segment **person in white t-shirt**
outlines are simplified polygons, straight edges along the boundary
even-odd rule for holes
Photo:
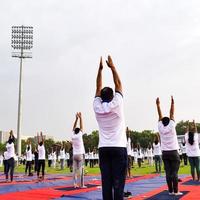
[[[197,180],[200,181],[200,157],[199,140],[198,136],[197,127],[195,121],[193,121],[193,123],[189,125],[189,121],[188,124],[188,130],[185,135],[186,147],[186,151],[189,161],[191,169],[191,174],[194,181],[195,179],[195,170],[196,168]]]
[[[156,134],[154,139],[153,146],[153,153],[155,162],[155,166],[156,172],[157,173],[161,174],[161,166],[162,160],[161,156],[162,156],[161,148],[159,138],[160,137]]]
[[[57,159],[56,150],[52,152],[52,165],[55,170],[56,167],[56,163]],[[57,148],[56,147],[56,149],[57,149]]]
[[[178,191],[178,172],[180,165],[180,158],[178,152],[179,146],[175,127],[174,116],[174,100],[172,96],[171,95],[171,100],[170,117],[163,117],[162,114],[160,106],[160,101],[158,97],[156,100],[157,109],[159,117],[158,128],[158,129],[161,141],[162,159],[163,159],[166,175],[166,179],[168,187],[169,193],[169,195],[182,195],[182,193]]]
[[[137,145],[137,150],[136,148],[137,154],[137,159],[138,167],[141,168],[142,161],[143,157],[143,155],[139,142]]]
[[[37,136],[38,140],[38,169],[37,173],[38,181],[43,180],[44,180],[45,164],[45,153],[44,138],[42,132],[40,134],[40,139],[38,134]],[[42,177],[39,176],[40,172],[40,170],[42,167]]]
[[[128,157],[127,172],[127,178],[131,178],[131,172],[132,162],[132,158],[131,143],[130,132],[128,128],[128,126],[126,130],[127,138],[127,153]]]
[[[95,98],[93,103],[93,107],[98,124],[99,128],[99,163],[101,172],[102,188],[102,194],[104,200],[118,199],[119,200],[123,199],[123,195],[126,176],[127,162],[127,149],[126,147],[127,143],[125,122],[124,113],[123,101],[122,88],[122,84],[116,69],[110,56],[108,56],[108,60],[106,62],[108,67],[111,71],[113,76],[113,80],[115,85],[115,95],[112,88],[108,87],[102,88],[102,75],[103,65],[101,57],[97,75],[96,84],[96,93]]]
[[[79,187],[78,183],[77,185],[77,180],[78,172],[79,170],[80,177],[80,187],[85,187],[84,184],[84,175],[83,171],[84,163],[83,164],[84,160],[85,149],[83,141],[83,127],[82,116],[80,112],[76,114],[76,118],[73,127],[72,143],[73,151],[73,168],[74,182],[74,186],[75,188]],[[77,127],[77,124],[79,118],[80,124],[80,128]]]
[[[6,174],[6,180],[8,183],[8,174],[10,170],[10,178],[11,182],[13,181],[13,177],[15,164],[15,159],[14,161],[15,154],[15,150],[14,143],[15,139],[13,133],[13,132],[11,129],[9,139],[6,145],[7,153],[7,159]]]
[[[183,140],[180,147],[182,151],[182,155],[184,163],[184,165],[187,165],[188,161],[188,158],[186,152],[186,144],[185,140]]]
[[[48,167],[51,167],[52,162],[53,158],[52,153],[51,151],[48,155]]]
[[[0,154],[0,167],[2,167],[3,163],[3,155]]]
[[[65,154],[65,150],[63,146],[61,146],[60,153],[60,158],[61,170],[65,169],[64,168]]]
[[[32,176],[34,174],[31,173],[32,163],[32,151],[31,144],[30,140],[27,141],[26,152],[26,163],[25,174],[27,174],[27,170],[29,170],[29,172],[28,176]]]
[[[7,165],[8,156],[7,151],[4,151],[3,157],[4,157],[3,163],[4,165],[4,174],[6,175],[7,168],[8,164]]]
[[[149,165],[152,166],[153,166],[153,151],[152,146],[153,145],[149,144],[146,152],[147,152],[147,160]]]

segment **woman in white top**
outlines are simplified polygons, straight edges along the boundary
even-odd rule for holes
[[[30,140],[27,141],[26,152],[26,164],[25,173],[27,176],[27,170],[29,170],[29,172],[28,176],[32,176],[34,174],[31,173],[32,163],[32,151],[31,144]]]
[[[160,143],[159,138],[160,137],[156,134],[154,139],[153,146],[153,152],[155,161],[155,165],[156,173],[162,174],[161,173],[161,166],[162,160],[161,155],[162,155]]]
[[[6,174],[6,180],[8,183],[8,174],[10,170],[10,179],[12,183],[13,179],[14,169],[15,163],[14,159],[15,153],[14,142],[15,138],[14,137],[13,132],[11,129],[9,139],[6,145],[7,153],[7,159]]]
[[[195,179],[195,170],[196,168],[197,178],[198,182],[200,179],[200,154],[199,143],[197,129],[195,122],[196,121],[193,121],[192,126],[188,126],[188,130],[186,134],[185,133],[186,149],[187,155],[189,159],[189,161],[191,168],[191,174],[194,181]]]
[[[186,151],[186,144],[185,140],[183,141],[182,141],[181,145],[182,155],[184,163],[184,165],[187,165],[188,161],[188,159]]]
[[[38,134],[37,136],[38,140],[38,170],[37,172],[38,180],[44,180],[45,163],[45,151],[44,142],[44,138],[42,134],[42,132],[40,134],[40,139]],[[42,177],[39,177],[40,171],[41,167],[42,169]],[[40,140],[41,137],[41,142]]]
[[[153,166],[153,153],[152,146],[153,145],[149,144],[147,150],[147,160],[149,165],[152,166]]]
[[[61,170],[65,169],[64,168],[65,154],[65,150],[63,146],[61,146],[60,153],[60,158]]]
[[[83,165],[85,150],[83,142],[83,137],[82,139],[83,134],[82,130],[83,130],[82,116],[80,112],[76,114],[76,118],[73,127],[72,143],[73,149],[73,165],[74,183],[74,187],[76,188],[80,186],[77,183],[77,175],[79,170],[80,176],[80,185],[81,187],[85,187],[84,184],[84,179],[83,181],[84,176],[83,171]],[[80,128],[75,127],[77,126],[78,118],[80,121]]]
[[[137,147],[137,157],[138,167],[141,168],[141,165],[143,156],[140,145],[138,142]]]
[[[169,195],[182,195],[182,193],[178,191],[178,172],[180,164],[180,158],[178,152],[179,146],[175,127],[174,116],[174,100],[172,96],[171,95],[171,100],[170,117],[163,117],[161,111],[159,98],[156,99],[157,110],[158,112],[159,117],[158,128],[161,141],[162,159],[163,159],[166,175],[166,179],[168,187],[169,193]]]

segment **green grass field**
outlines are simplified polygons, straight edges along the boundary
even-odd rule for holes
[[[141,168],[140,168],[135,164],[131,171],[131,174],[134,175],[140,175],[151,174],[155,173],[155,167],[153,166],[148,166],[146,162],[144,163],[143,163]],[[51,167],[50,169],[47,164],[46,162],[46,173],[51,174],[68,174],[70,173],[69,168],[66,168],[63,170],[60,169],[58,165],[55,169]],[[97,166],[93,168],[85,167],[85,169],[89,175],[92,174],[99,174],[100,172],[100,170],[98,166]],[[179,170],[179,174],[190,174],[190,168],[188,163],[188,166],[183,166],[183,164],[182,162]],[[15,172],[19,172],[24,173],[25,169],[25,167],[24,165],[20,165],[20,166],[15,167]],[[0,167],[0,172],[3,172],[3,167]],[[163,166],[162,167],[162,173],[164,173]]]

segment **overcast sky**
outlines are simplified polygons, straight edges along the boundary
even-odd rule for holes
[[[0,130],[6,131],[12,129],[16,132],[17,120],[18,87],[19,75],[19,59],[11,57],[11,26],[16,25],[34,26],[34,37],[33,58],[24,60],[23,82],[22,135],[33,135],[38,131],[42,130],[58,139],[70,138],[72,126],[75,116],[75,112],[79,111],[83,113],[84,126],[85,132],[89,133],[98,128],[93,111],[92,103],[95,92],[95,83],[100,55],[105,59],[108,54],[112,55],[115,64],[123,82],[126,123],[132,130],[142,130],[146,129],[157,130],[157,116],[155,104],[156,96],[160,97],[164,115],[169,115],[170,95],[174,95],[176,109],[175,114],[176,121],[191,119],[200,120],[200,83],[199,79],[200,73],[200,1],[176,0],[94,0],[19,0],[13,1],[7,0],[1,2],[0,15]],[[103,76],[105,85],[113,86],[111,72],[105,67]]]

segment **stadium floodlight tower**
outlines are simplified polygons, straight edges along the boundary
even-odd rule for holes
[[[26,58],[32,58],[32,55],[31,50],[33,46],[33,27],[29,26],[25,26],[21,25],[23,26],[12,26],[12,32],[11,47],[13,48],[12,57],[20,58],[20,68],[19,87],[18,107],[17,130],[17,152],[20,157],[21,154],[21,110],[22,90],[22,60]]]

